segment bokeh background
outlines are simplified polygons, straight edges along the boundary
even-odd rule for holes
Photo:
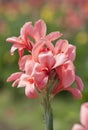
[[[51,32],[52,31],[59,31],[63,34],[62,38],[64,39],[68,39],[69,43],[72,44],[76,45],[77,49],[76,60],[75,59],[76,73],[82,78],[85,87],[83,93],[83,98],[80,100],[74,100],[72,96],[72,95],[67,92],[62,92],[55,97],[52,106],[53,106],[54,120],[54,129],[57,130],[71,130],[72,125],[77,122],[79,123],[79,115],[80,105],[84,102],[88,101],[88,0],[0,0],[0,130],[43,130],[44,128],[43,110],[41,104],[41,100],[39,99],[28,99],[24,94],[24,89],[20,89],[14,88],[11,87],[11,83],[7,83],[6,80],[10,74],[19,70],[18,67],[17,63],[18,59],[18,55],[15,51],[15,55],[11,56],[10,53],[11,44],[7,43],[6,42],[6,38],[10,37],[11,36],[19,36],[20,34],[20,29],[23,25],[25,22],[32,21],[33,23],[39,19],[41,19],[45,20],[47,27],[47,33]]]

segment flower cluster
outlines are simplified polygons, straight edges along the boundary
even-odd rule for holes
[[[50,34],[46,35],[46,25],[44,21],[43,20],[39,20],[35,23],[34,27],[31,22],[29,22],[25,23],[23,27],[21,28],[20,35],[19,37],[13,37],[7,38],[7,42],[9,42],[13,44],[11,48],[11,54],[14,54],[14,50],[18,50],[19,56],[19,63],[18,61],[20,72],[17,72],[11,75],[7,80],[9,82],[13,81],[13,86],[24,87],[25,87],[25,93],[27,97],[32,98],[37,98],[39,94],[42,94],[47,93],[51,96],[53,96],[59,92],[65,90],[70,91],[76,99],[77,98],[81,98],[82,94],[81,93],[83,89],[83,85],[82,81],[79,76],[78,77],[75,73],[75,68],[73,63],[75,59],[76,53],[76,47],[73,45],[69,44],[67,40],[63,40],[63,39],[58,40],[62,35],[61,33],[57,31],[55,32],[51,32]],[[24,51],[26,50],[28,51],[28,55],[24,55]],[[72,85],[75,81],[76,85],[75,87],[73,86],[72,88]],[[56,43],[54,46],[53,42],[57,42]]]
[[[81,124],[75,124],[72,129],[73,130],[88,130],[88,102],[86,102],[82,104],[80,112],[80,120]]]

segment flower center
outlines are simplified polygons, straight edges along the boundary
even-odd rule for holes
[[[35,83],[34,82],[34,78],[29,78],[28,80],[30,83],[31,84]]]
[[[45,67],[41,69],[43,70],[41,71],[44,71],[46,75],[50,75],[50,72],[48,68],[46,67]]]

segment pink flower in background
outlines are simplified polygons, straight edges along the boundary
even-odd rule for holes
[[[72,128],[72,130],[88,130],[88,102],[84,103],[83,103],[81,107],[80,114],[80,120],[81,124],[75,124]]]
[[[47,0],[40,0],[42,1],[38,0],[34,1],[32,0],[28,0],[29,4],[30,5],[31,5],[33,9],[40,8],[43,6],[46,1]]]
[[[41,20],[40,20],[35,23],[34,28],[31,23],[31,22],[26,23],[21,30],[21,34],[20,37],[16,38],[17,37],[8,38],[7,41],[12,42],[13,42],[12,50],[11,48],[12,54],[17,48],[18,50],[20,55],[19,68],[21,72],[18,72],[11,75],[7,80],[9,82],[13,81],[13,86],[24,87],[25,87],[25,93],[27,97],[32,98],[37,98],[40,93],[42,94],[47,93],[51,96],[52,94],[53,96],[61,91],[66,90],[72,93],[75,98],[79,98],[83,96],[82,95],[81,93],[83,89],[83,84],[81,79],[79,78],[81,77],[76,76],[74,64],[73,63],[75,59],[76,55],[76,47],[73,45],[69,44],[67,40],[63,40],[61,39],[56,42],[55,47],[52,42],[54,41],[62,35],[60,32],[53,32],[47,35],[46,34],[46,24]],[[23,52],[25,48],[29,52],[29,54],[23,56]],[[76,85],[76,88],[72,87],[72,85],[75,81]]]
[[[69,27],[75,29],[73,28],[77,29],[75,28],[81,28],[83,24],[84,21],[83,20],[81,16],[82,15],[80,15],[75,11],[73,9],[69,9],[71,10],[68,10],[65,23],[67,27],[68,25],[68,27],[71,26]]]

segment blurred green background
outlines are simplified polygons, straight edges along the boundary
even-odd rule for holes
[[[44,128],[43,110],[41,105],[41,101],[38,99],[32,100],[34,99],[28,99],[24,94],[24,89],[20,89],[14,88],[11,87],[11,83],[7,83],[6,80],[10,74],[11,74],[19,70],[17,64],[18,59],[18,55],[16,51],[14,56],[11,56],[10,53],[11,44],[7,43],[6,42],[6,38],[13,36],[19,36],[20,34],[20,29],[23,25],[25,22],[32,21],[33,23],[39,19],[41,19],[45,20],[47,27],[47,33],[51,32],[52,31],[59,31],[63,34],[62,38],[64,39],[68,39],[69,43],[72,44],[76,45],[77,49],[76,59],[74,65],[75,63],[76,69],[76,74],[80,76],[82,78],[85,87],[83,93],[83,98],[80,100],[74,100],[72,96],[72,95],[67,92],[62,92],[55,97],[52,106],[53,106],[54,120],[54,130],[71,130],[72,125],[77,122],[79,122],[79,114],[80,106],[83,102],[88,101],[88,0],[34,0],[0,0],[0,130],[43,130]]]

